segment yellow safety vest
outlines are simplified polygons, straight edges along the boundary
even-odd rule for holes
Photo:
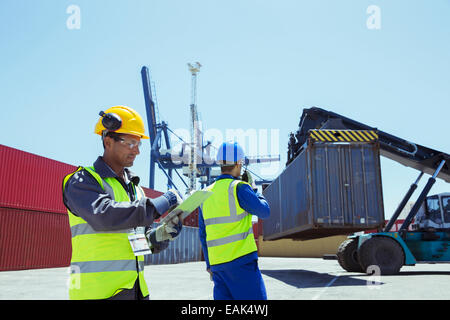
[[[206,234],[206,241],[210,265],[214,265],[229,262],[235,259],[257,250],[252,227],[252,216],[240,207],[236,193],[238,183],[247,183],[239,180],[227,179],[221,179],[206,188],[214,193],[203,203],[202,208]]]
[[[83,219],[75,215],[68,210],[69,221],[72,237],[72,247],[71,270],[69,286],[69,296],[70,300],[89,299],[105,299],[111,297],[125,289],[132,289],[139,274],[139,284],[143,296],[148,296],[148,289],[144,277],[144,259],[143,255],[136,257],[133,252],[128,237],[129,233],[135,231],[131,229],[115,231],[96,231]],[[79,167],[76,171],[66,176],[63,182],[63,188],[70,177],[75,173],[83,169],[87,170],[97,181],[105,191],[108,184],[113,190],[113,200],[119,202],[130,201],[128,194],[118,180],[112,177],[103,179],[95,172],[93,167]],[[136,198],[141,198],[144,194],[140,186],[136,186]]]

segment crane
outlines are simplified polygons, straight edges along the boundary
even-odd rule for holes
[[[193,64],[188,64],[191,75],[192,86],[191,87],[190,121],[191,133],[191,140],[188,142],[171,130],[167,122],[159,119],[158,108],[154,83],[151,80],[149,68],[144,65],[141,70],[141,74],[151,148],[150,157],[150,167],[149,188],[155,189],[155,172],[158,167],[167,178],[167,188],[174,188],[179,190],[173,179],[173,172],[177,175],[185,187],[188,192],[196,188],[197,179],[200,179],[201,188],[212,183],[214,178],[220,175],[220,170],[212,170],[219,168],[219,164],[216,163],[214,157],[210,155],[213,146],[211,141],[207,141],[203,146],[203,135],[200,125],[196,102],[197,90],[196,84],[197,74],[200,70],[201,64],[197,62]],[[276,156],[258,157],[247,157],[245,160],[245,165],[274,161],[280,161],[280,155]],[[173,150],[173,145],[170,137],[173,136],[182,142],[182,147],[179,153]],[[258,185],[272,182],[259,176],[249,169],[258,179],[254,182]],[[189,180],[188,183],[184,180],[183,176],[188,176]],[[182,175],[177,171],[182,169]]]
[[[197,98],[197,73],[200,71],[201,65],[199,62],[195,62],[195,64],[188,63],[189,70],[191,73],[191,102],[190,106],[191,124],[191,139],[190,148],[189,175],[189,187],[187,191],[188,193],[196,190],[197,166],[197,147],[201,141],[199,141],[199,122],[196,102]]]
[[[420,174],[404,196],[387,225],[383,228],[384,220],[376,232],[350,235],[339,247],[337,254],[339,264],[347,271],[386,274],[396,274],[404,264],[410,266],[420,263],[450,263],[450,251],[447,250],[450,245],[450,192],[427,196],[437,178],[450,182],[450,155],[446,153],[401,138],[333,112],[318,107],[304,109],[296,132],[291,134],[288,145],[287,168],[304,163],[313,146],[318,146],[325,151],[318,156],[308,158],[310,162],[309,168],[314,168],[313,177],[324,172],[322,164],[327,160],[327,168],[339,165],[342,170],[332,175],[322,175],[323,179],[315,179],[318,183],[311,185],[310,189],[302,188],[301,171],[292,176],[292,170],[285,170],[264,193],[269,203],[299,203],[299,199],[312,199],[317,189],[326,191],[335,186],[328,199],[321,198],[313,202],[316,211],[311,211],[310,219],[304,219],[305,212],[298,210],[293,206],[279,206],[264,225],[264,237],[268,239],[289,238],[302,239],[324,237],[336,234],[335,229],[341,234],[348,234],[349,227],[364,230],[364,222],[357,218],[366,213],[364,204],[356,207],[352,205],[360,199],[371,199],[370,209],[382,206],[382,197],[377,197],[377,192],[369,188],[357,188],[363,180],[361,167],[358,161],[358,152],[346,156],[345,150],[369,150],[368,144],[375,151],[371,157],[369,152],[364,153],[364,165],[371,166],[374,179],[366,181],[365,186],[381,186],[381,179],[377,180],[375,176],[380,176],[380,166],[373,165],[380,155],[404,165],[419,170]],[[431,175],[398,231],[392,231],[392,227],[417,187],[419,181],[425,173]],[[344,217],[345,224],[338,219],[331,219],[325,223],[320,222],[325,213],[334,218]],[[285,195],[280,191],[296,185],[296,192]],[[340,150],[334,154],[327,150]],[[351,206],[339,206],[344,203],[351,204]],[[318,188],[321,182],[326,188]],[[309,224],[313,214],[315,221]],[[306,229],[310,233],[302,235]],[[282,226],[277,229],[270,226]],[[351,215],[352,208],[356,208]]]

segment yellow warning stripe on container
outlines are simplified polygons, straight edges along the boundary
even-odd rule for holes
[[[370,142],[378,140],[378,135],[376,131],[372,130],[336,130],[326,129],[322,130],[318,129],[309,130],[310,136],[313,140],[324,142]]]

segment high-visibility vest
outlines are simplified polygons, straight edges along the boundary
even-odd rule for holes
[[[238,183],[247,183],[239,180],[229,179],[221,179],[206,188],[214,193],[202,204],[202,210],[205,226],[208,255],[210,265],[214,265],[229,262],[235,259],[257,250],[252,227],[252,216],[240,207],[237,196],[237,187]]]
[[[144,260],[143,255],[136,257],[133,252],[128,237],[129,233],[134,231],[133,228],[125,230],[111,231],[96,231],[83,219],[75,215],[68,210],[69,221],[72,237],[72,247],[71,270],[69,282],[69,298],[77,300],[82,299],[103,299],[111,297],[124,289],[132,289],[139,276],[139,285],[143,296],[148,296],[148,289],[144,277]],[[66,176],[63,182],[63,188],[70,177],[77,172],[84,169],[92,175],[102,187],[106,191],[118,202],[130,201],[128,194],[118,180],[112,177],[103,179],[95,171],[94,167],[79,167],[76,171]],[[145,195],[139,186],[135,186],[135,192],[138,199]]]

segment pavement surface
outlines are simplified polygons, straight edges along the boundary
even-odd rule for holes
[[[421,264],[411,267],[404,266],[398,275],[392,276],[373,276],[357,273],[348,273],[341,268],[336,260],[327,260],[315,258],[282,258],[260,257],[259,264],[270,300],[417,300],[450,300],[450,264]],[[178,264],[162,265],[150,265],[145,267],[145,275],[152,300],[212,300],[213,283],[209,280],[209,275],[205,270],[204,261]],[[0,272],[0,300],[68,300],[68,268],[52,268],[17,271],[6,271]]]

